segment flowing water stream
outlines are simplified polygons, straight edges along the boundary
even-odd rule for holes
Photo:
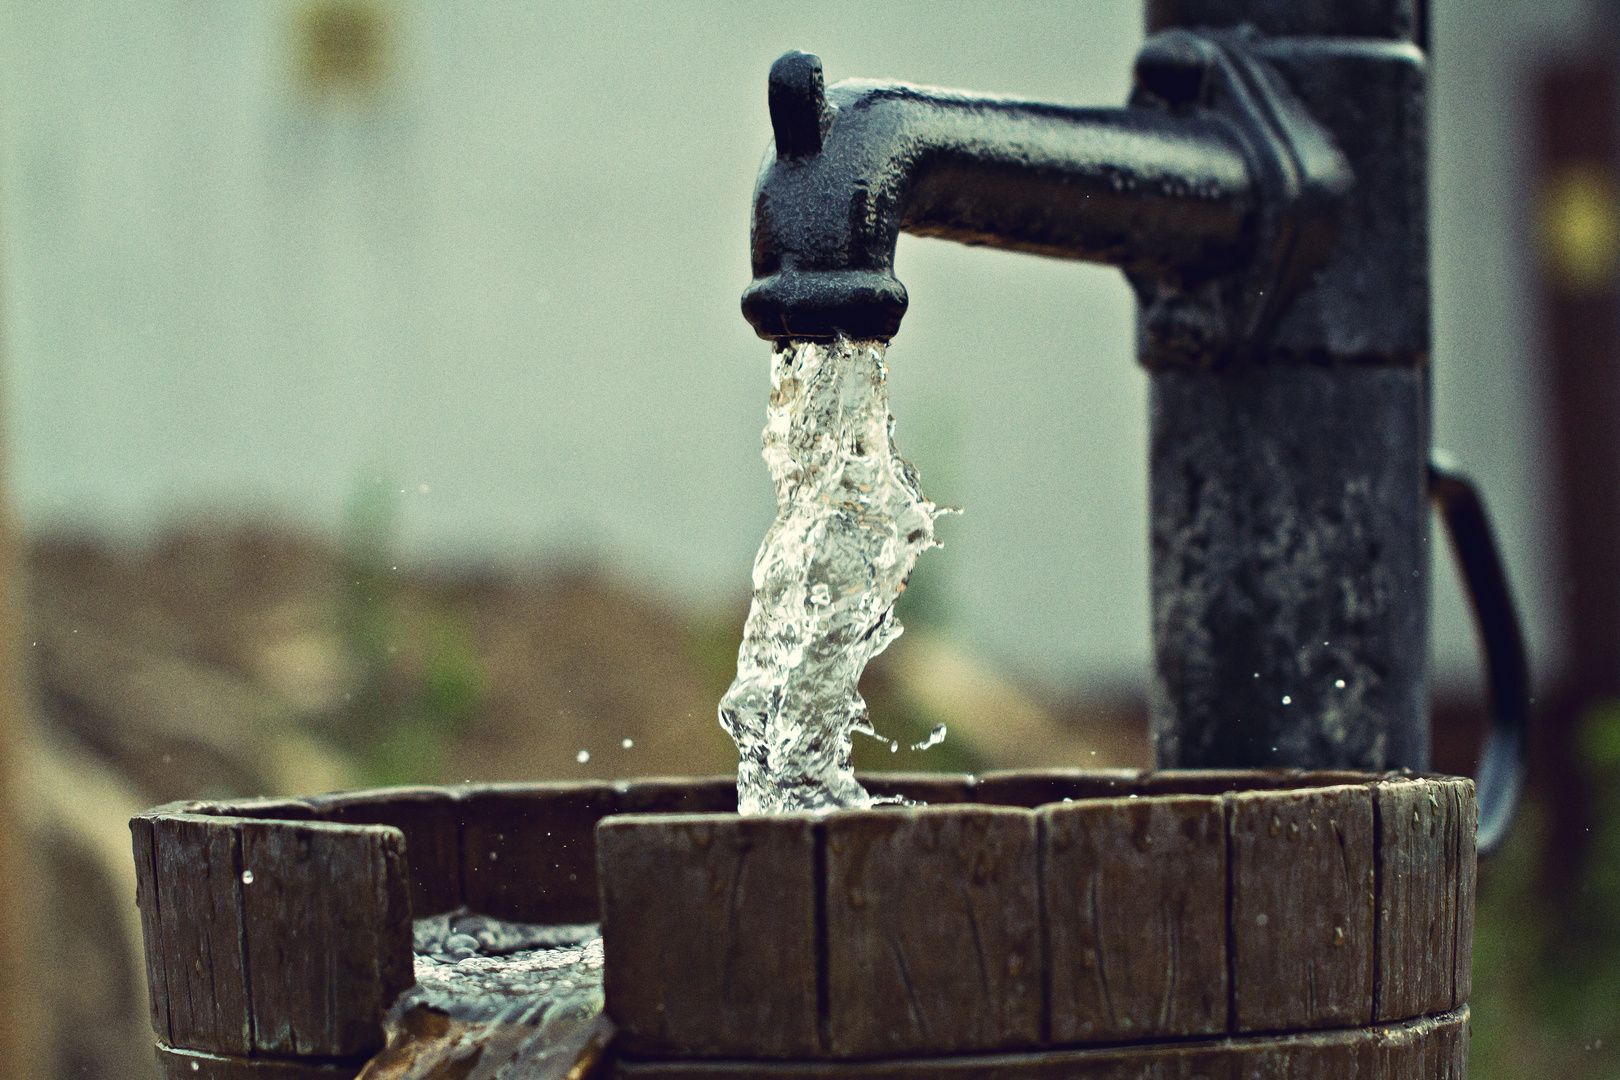
[[[897,454],[888,399],[883,343],[839,338],[831,343],[792,341],[774,353],[770,403],[762,450],[775,487],[779,510],[754,562],[752,603],[739,653],[736,679],[720,703],[720,721],[739,746],[738,809],[746,814],[868,806],[875,802],[854,776],[850,750],[854,732],[875,734],[857,684],[866,664],[902,632],[893,609],[919,554],[936,544],[933,522],[943,511],[921,495],[915,468]]]

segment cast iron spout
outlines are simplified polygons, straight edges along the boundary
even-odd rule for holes
[[[887,339],[895,334],[907,305],[906,291],[892,271],[900,231],[1051,256],[1117,264],[1137,282],[1152,281],[1185,296],[1239,267],[1253,266],[1267,240],[1289,231],[1290,255],[1308,258],[1326,245],[1298,242],[1300,230],[1283,228],[1288,210],[1311,203],[1335,203],[1349,187],[1349,168],[1312,122],[1256,63],[1233,62],[1234,45],[1176,30],[1150,41],[1138,64],[1133,108],[1077,108],[892,83],[849,79],[824,90],[819,58],[795,51],[782,56],[771,69],[769,101],[776,143],[756,187],[752,242],[753,282],[743,297],[744,314],[764,338],[828,339],[840,331],[856,338]],[[1206,352],[1216,337],[1228,346],[1253,326],[1205,327],[1192,334]],[[1269,279],[1250,290],[1264,297]]]

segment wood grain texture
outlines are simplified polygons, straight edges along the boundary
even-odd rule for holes
[[[976,781],[972,775],[948,773],[894,772],[857,773],[857,778],[872,796],[879,797],[896,796],[933,805],[957,804],[976,800]]]
[[[1296,791],[1250,792],[1226,795],[1230,843],[1233,1030],[1239,1032],[1311,1029],[1365,1023],[1371,1013],[1374,977],[1374,836],[1372,794],[1366,785]]]
[[[241,906],[241,856],[238,830],[242,819],[163,815],[151,819],[155,857],[157,919],[168,1010],[168,1041],[174,1046],[230,1053],[248,1053],[252,1045],[253,1033],[244,948],[245,927]]]
[[[826,960],[829,1053],[840,1058],[903,1053],[938,1053],[1037,1045],[1040,1038],[1041,978],[1034,815],[1025,809],[972,806],[840,812],[825,819]]]
[[[1454,966],[1453,1007],[1462,1006],[1470,997],[1477,876],[1477,858],[1476,837],[1478,814],[1474,785],[1471,780],[1459,779],[1448,782],[1458,824],[1457,837],[1457,898],[1455,906],[1458,930]]]
[[[452,791],[443,787],[419,786],[338,793],[310,799],[320,819],[338,824],[381,825],[399,829],[405,838],[405,854],[409,867],[410,900],[413,917],[423,917],[452,910],[464,903],[461,884],[462,861],[458,799]]]
[[[1466,1007],[1455,1012],[1396,1025],[1309,1033],[1150,1045],[853,1062],[655,1061],[620,1059],[611,1074],[619,1080],[835,1080],[1120,1080],[1466,1080]]]
[[[382,1017],[396,996],[414,982],[411,926],[403,835],[396,828],[268,821],[241,821],[241,867],[253,880],[241,886],[254,1031],[254,1052],[267,1055],[344,1057],[373,1052],[383,1044]]]
[[[585,923],[597,921],[598,896],[594,839],[595,823],[618,810],[618,793],[611,784],[605,783],[539,783],[471,785],[459,788],[462,829],[462,881],[466,903],[473,911],[509,920],[536,923]]]
[[[166,1080],[353,1080],[364,1065],[363,1059],[348,1063],[306,1062],[290,1059],[245,1058],[178,1049],[160,1044],[156,1048],[160,1075]]]
[[[192,800],[170,805],[183,813],[246,818],[302,821],[315,820],[319,817],[314,801],[306,799],[281,797],[254,797],[218,802]]]
[[[614,783],[618,798],[617,813],[735,813],[737,808],[736,776],[722,775],[710,777],[665,777],[641,778]]]
[[[1008,770],[989,772],[977,777],[971,801],[991,805],[1031,808],[1070,799],[1107,798],[1128,795],[1134,791],[1141,771],[1132,769],[1092,770],[1054,768],[1050,769]]]
[[[150,1018],[154,1034],[160,1039],[170,1039],[168,1000],[160,914],[157,897],[158,882],[153,820],[142,815],[130,821],[137,884],[136,899],[141,921]]]
[[[1227,879],[1225,822],[1219,797],[1177,797],[1160,799],[1113,799],[1044,806],[1037,813],[1041,833],[1042,891],[1048,948],[1049,1040],[1056,1045],[1225,1033],[1228,1021],[1225,891]]]
[[[1375,786],[1378,814],[1377,989],[1372,1018],[1374,1022],[1449,1011],[1453,1004],[1457,927],[1458,805],[1449,785],[1430,780],[1399,779]]]
[[[664,1055],[815,1056],[820,1050],[818,1036],[816,824],[813,816],[748,817],[720,815],[630,815],[607,819],[596,828],[601,873],[607,1011],[620,1028],[620,1045],[633,1052]]]

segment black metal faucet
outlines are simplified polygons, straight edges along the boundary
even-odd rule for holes
[[[1439,503],[1459,551],[1488,656],[1496,720],[1479,775],[1482,850],[1498,840],[1517,798],[1529,694],[1522,639],[1477,493],[1460,474],[1429,463],[1430,312],[1426,196],[1425,61],[1414,0],[1153,0],[1128,108],[1076,108],[855,79],[825,89],[816,57],[788,52],[771,68],[769,101],[776,146],[756,186],[752,246],[754,280],[743,296],[743,313],[765,339],[892,338],[906,309],[906,291],[892,272],[899,232],[1121,266],[1139,296],[1138,357],[1149,371],[1155,754],[1159,767],[1428,768],[1429,501]]]

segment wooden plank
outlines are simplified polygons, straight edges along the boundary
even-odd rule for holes
[[[490,784],[460,788],[464,895],[472,911],[515,921],[542,923],[590,923],[599,919],[594,840],[595,823],[618,810],[617,792],[606,782],[536,784]]]
[[[954,804],[973,801],[976,785],[974,776],[968,774],[908,772],[872,772],[857,774],[857,778],[873,797],[901,797],[930,805]]]
[[[317,809],[311,800],[280,797],[254,797],[221,802],[207,801],[191,801],[181,804],[185,813],[263,819],[286,820],[315,820],[318,816]]]
[[[160,1075],[166,1080],[353,1080],[365,1065],[364,1058],[347,1063],[302,1062],[294,1059],[242,1058],[174,1048],[159,1044],[156,1049]]]
[[[630,1052],[660,1055],[813,1056],[818,1053],[816,818],[808,814],[745,818],[726,814],[613,816],[597,826],[607,1011],[620,1029],[619,1045]]]
[[[422,917],[452,910],[464,903],[461,882],[462,860],[458,798],[449,788],[420,786],[337,793],[310,800],[320,819],[342,824],[391,826],[402,831],[405,841],[405,855],[409,865],[410,904],[413,917]]]
[[[762,1062],[758,1061],[674,1061],[618,1060],[612,1074],[618,1080],[810,1080],[1463,1080],[1467,1014],[1466,1009],[1439,1017],[1421,1019],[1402,1025],[1203,1041],[946,1057],[919,1057],[907,1060]]]
[[[1386,774],[1339,770],[1268,769],[1190,769],[1186,770],[1165,770],[1143,773],[1134,790],[1143,795],[1170,795],[1181,794],[1214,795],[1251,790],[1279,790],[1364,784],[1382,779]]]
[[[714,776],[710,777],[671,777],[643,778],[618,782],[614,785],[618,794],[617,813],[735,813],[737,808],[736,776]]]
[[[389,827],[242,820],[241,881],[254,1026],[254,1054],[344,1057],[373,1052],[383,1045],[382,1016],[395,997],[414,982],[411,927],[403,834]]]
[[[157,897],[158,881],[153,820],[144,814],[131,819],[130,824],[137,882],[136,900],[141,922],[151,1022],[154,1034],[160,1039],[170,1039],[167,984],[164,967],[161,920]]]
[[[1053,768],[1030,770],[1004,770],[985,773],[977,778],[971,801],[982,804],[1031,808],[1068,799],[1105,798],[1129,795],[1134,789],[1141,770],[1123,769],[1095,770]]]
[[[240,819],[163,815],[151,819],[156,880],[156,902],[168,1012],[168,1039],[173,1046],[227,1053],[247,1053],[252,1045],[251,1009],[242,943]]]
[[[1179,769],[1153,771],[1142,773],[1133,790],[1144,796],[1171,795],[1220,795],[1237,791],[1270,790],[1287,786],[1287,773],[1277,770],[1237,769]]]
[[[1449,786],[1433,780],[1403,779],[1377,784],[1379,896],[1377,907],[1377,989],[1372,1021],[1396,1020],[1447,1011],[1452,1007],[1457,926],[1457,805]]]
[[[1448,783],[1455,810],[1456,830],[1457,887],[1456,914],[1458,930],[1454,964],[1453,1007],[1462,1006],[1470,997],[1477,876],[1476,832],[1478,821],[1478,812],[1473,781],[1461,778]]]
[[[1048,944],[1049,1040],[1055,1045],[1225,1033],[1228,1021],[1226,937],[1226,838],[1221,799],[1214,797],[1177,797],[1157,799],[1109,799],[1046,806],[1037,811],[1041,839],[1043,904]]]
[[[1252,792],[1225,795],[1230,840],[1233,1031],[1295,1030],[1363,1023],[1371,1015],[1374,974],[1374,848],[1372,795],[1365,785],[1300,791]]]
[[[826,1000],[828,1004],[828,1051],[839,1058],[1036,1046],[1040,1038],[1042,962],[1039,942],[1035,818],[1028,810],[968,805],[957,807],[886,809],[837,813],[825,818]]]

